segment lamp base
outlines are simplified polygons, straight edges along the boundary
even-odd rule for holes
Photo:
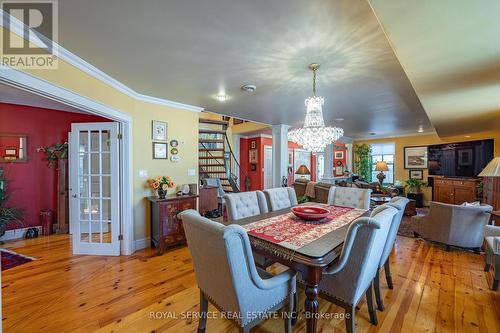
[[[383,184],[383,182],[386,177],[384,173],[383,172],[379,172],[381,173],[377,174],[377,176],[376,176],[380,184],[381,187]]]

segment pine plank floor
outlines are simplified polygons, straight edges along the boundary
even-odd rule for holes
[[[194,316],[198,307],[198,292],[188,249],[183,247],[170,250],[162,256],[158,256],[150,249],[141,250],[129,257],[72,256],[70,238],[66,235],[54,235],[37,239],[8,242],[3,247],[37,258],[37,260],[3,272],[3,332],[196,332],[197,320]],[[483,272],[484,256],[459,250],[446,252],[442,246],[417,239],[398,237],[391,259],[395,289],[390,290],[386,287],[384,273],[381,277],[386,310],[378,313],[379,325],[374,327],[370,324],[366,306],[363,302],[357,312],[357,332],[500,332],[500,291],[494,292],[489,289],[492,281],[491,273]],[[238,332],[227,319],[208,319],[207,332]],[[318,323],[319,331],[330,332],[344,332],[343,319],[320,319]],[[252,331],[262,333],[283,331],[282,319],[269,319]],[[341,309],[321,299],[319,308],[322,313],[344,313]],[[305,321],[302,317],[294,328],[294,332],[305,332]],[[300,291],[300,308],[303,312],[303,291]],[[277,265],[271,269],[278,271],[284,268]],[[214,317],[218,314],[212,307]]]

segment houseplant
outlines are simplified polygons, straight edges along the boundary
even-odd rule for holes
[[[371,181],[371,173],[372,165],[370,160],[371,148],[368,144],[361,144],[359,145],[357,144],[353,146],[354,156],[354,162],[357,173],[366,181]]]
[[[410,188],[409,192],[412,193],[420,193],[421,191],[421,187],[423,186],[427,186],[427,183],[423,181],[418,179],[411,178],[405,181],[407,187],[408,186]]]
[[[174,187],[174,183],[172,179],[168,176],[160,176],[156,178],[148,180],[148,184],[150,188],[154,191],[156,191],[159,198],[161,199],[165,199],[167,192],[168,188],[172,188]]]
[[[21,219],[23,215],[23,210],[19,208],[13,207],[7,207],[7,203],[9,198],[9,194],[7,194],[7,180],[3,178],[3,171],[0,167],[0,237],[4,235],[7,227],[10,223],[14,223],[18,224],[22,226],[23,224]],[[1,241],[0,244],[4,244]]]

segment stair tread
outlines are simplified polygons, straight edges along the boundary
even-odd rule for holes
[[[222,156],[199,156],[199,159],[224,159],[224,157]]]
[[[229,124],[229,122],[227,121],[211,119],[199,118],[199,123],[211,124],[220,125],[228,126]]]
[[[199,129],[199,133],[217,134],[220,134],[225,135],[226,133],[225,131],[221,130],[202,129]]]
[[[200,167],[224,167],[224,165],[220,164],[199,164]]]
[[[199,151],[224,151],[224,148],[199,148]]]
[[[200,138],[199,141],[201,143],[224,143],[224,140],[222,139],[206,139]]]

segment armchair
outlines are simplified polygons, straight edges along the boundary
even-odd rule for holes
[[[500,252],[498,249],[496,242],[500,242],[500,226],[496,226],[486,225],[485,227],[484,236],[487,244],[486,249],[486,263],[484,268],[485,272],[489,272],[492,264],[494,268],[494,276],[492,286],[492,290],[497,290],[499,286],[500,278]]]
[[[478,254],[482,245],[484,234],[484,228],[489,219],[492,207],[488,205],[474,206],[465,206],[448,204],[436,202],[431,202],[429,214],[425,216],[413,216],[411,222],[415,237],[421,236],[426,239],[442,243],[446,245],[446,250],[449,251],[450,246],[454,246],[466,248],[473,248]]]
[[[200,216],[198,212],[191,210],[187,210],[179,214],[183,221],[188,245],[192,258],[196,277],[200,292],[200,317],[198,332],[205,332],[207,319],[208,301],[221,311],[237,314],[232,319],[241,332],[249,332],[250,328],[266,318],[267,314],[285,307],[289,315],[285,317],[285,332],[291,332],[291,317],[296,289],[296,276],[294,272],[289,270],[272,277],[266,271],[258,270],[255,266],[248,236],[245,230],[240,225],[232,225],[226,226]]]

